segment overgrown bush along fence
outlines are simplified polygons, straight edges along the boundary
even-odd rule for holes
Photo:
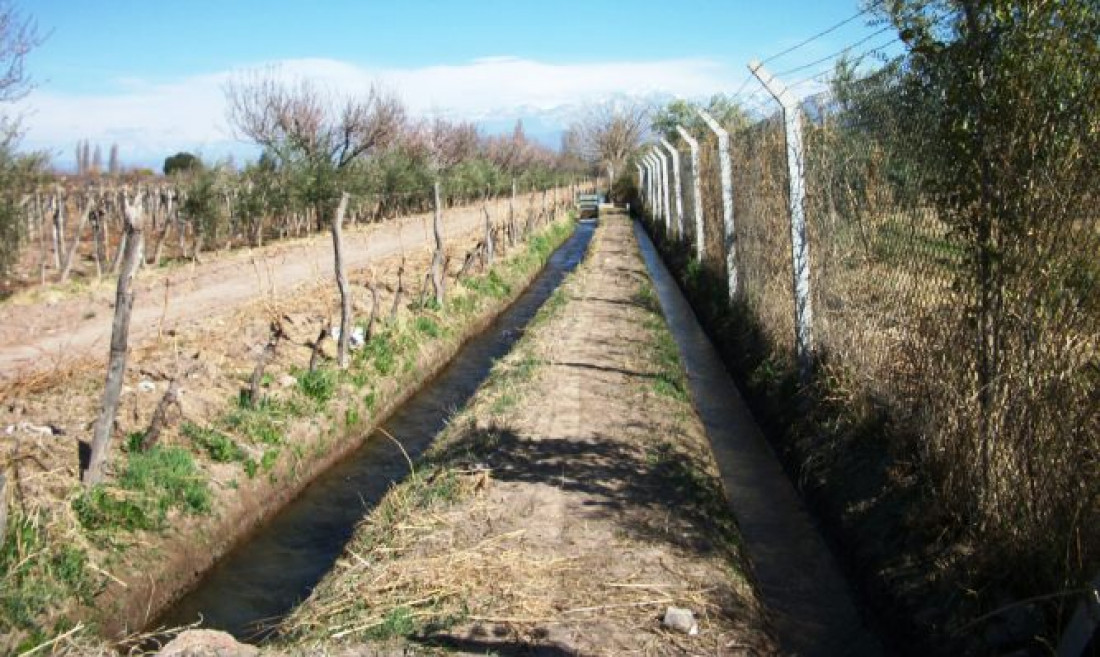
[[[1095,106],[1090,130],[1065,117],[1072,97],[1056,112],[1027,114],[1014,123],[970,129],[996,135],[997,145],[943,144],[945,101],[904,93],[905,72],[891,67],[867,76],[837,75],[828,91],[800,100],[756,62],[749,68],[775,101],[773,115],[722,127],[703,111],[671,129],[657,127],[663,138],[644,148],[631,175],[617,181],[622,195],[633,194],[696,301],[711,305],[701,309],[737,338],[741,371],[749,385],[774,397],[800,400],[782,411],[808,447],[801,451],[807,476],[827,477],[830,468],[820,466],[861,437],[889,459],[895,477],[915,481],[920,520],[906,520],[905,530],[926,531],[941,557],[971,595],[961,596],[976,618],[1012,600],[1040,596],[1053,622],[1062,627],[1100,566],[1100,269],[1100,216],[1096,209]],[[951,167],[972,148],[981,148],[973,178],[948,180]]]

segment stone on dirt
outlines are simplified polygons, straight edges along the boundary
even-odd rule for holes
[[[293,376],[289,374],[282,374],[278,379],[278,385],[283,388],[289,388],[295,386],[297,383],[297,379]]]
[[[227,633],[213,630],[189,630],[182,633],[166,645],[156,654],[160,657],[251,657],[259,655],[259,650],[254,646],[240,643]]]
[[[693,612],[689,609],[671,606],[667,608],[662,622],[665,627],[682,632],[689,635],[694,635],[698,634],[698,626],[695,620]]]

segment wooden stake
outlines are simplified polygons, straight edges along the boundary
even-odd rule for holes
[[[445,280],[444,271],[445,267],[443,242],[441,229],[442,209],[440,198],[440,186],[438,180],[434,184],[434,206],[433,229],[435,245],[431,268],[431,280],[433,287],[435,301],[441,308],[445,300]]]
[[[405,268],[405,261],[403,257],[397,273],[397,288],[390,314],[390,320],[391,322],[395,320],[398,312],[402,295],[404,291],[403,282],[403,276]]]
[[[2,545],[6,536],[6,528],[8,516],[7,493],[6,483],[7,483],[6,475],[0,473],[0,545]]]
[[[348,364],[348,353],[352,316],[351,299],[346,274],[343,257],[342,223],[348,206],[349,197],[348,193],[343,192],[336,213],[333,218],[331,229],[333,239],[335,272],[337,285],[341,299],[341,309],[340,332],[337,351],[339,368],[344,369]]]
[[[124,236],[125,251],[122,272],[118,279],[107,375],[100,411],[93,430],[93,437],[88,468],[84,475],[84,485],[89,488],[101,482],[104,477],[104,467],[107,461],[127,361],[129,325],[134,298],[132,283],[139,264],[143,241],[143,213],[142,200],[139,195],[132,203],[126,198],[124,210],[125,229]]]

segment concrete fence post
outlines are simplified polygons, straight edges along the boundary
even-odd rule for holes
[[[666,231],[666,237],[671,234],[670,190],[669,177],[669,163],[663,150],[658,146],[654,146],[654,153],[659,163],[661,184],[660,195],[659,201],[662,209],[662,216],[664,220]]]
[[[650,151],[648,155],[650,159],[653,172],[653,216],[657,221],[663,218],[660,199],[661,195],[661,168],[657,157],[653,151]]]
[[[679,153],[675,146],[666,139],[661,138],[660,143],[667,149],[671,158],[672,174],[673,172],[672,180],[674,188],[675,212],[677,233],[677,237],[682,241],[685,237],[682,189],[682,184]]]
[[[653,216],[653,166],[649,159],[649,154],[641,155],[641,167],[646,173],[646,192],[645,196],[646,206],[646,211],[651,219]]]
[[[805,190],[805,164],[802,134],[801,109],[798,102],[786,86],[765,69],[761,63],[755,60],[748,65],[750,70],[780,105],[783,113],[786,141],[786,155],[789,178],[789,212],[792,244],[793,288],[795,303],[796,339],[796,354],[803,383],[808,382],[812,368],[814,347],[810,277],[810,248],[804,210]]]
[[[691,151],[691,164],[692,192],[696,245],[696,256],[698,261],[702,262],[705,254],[705,230],[702,205],[700,178],[699,143],[683,126],[678,125],[677,130],[680,135],[689,146]]]
[[[734,217],[732,176],[732,166],[730,152],[730,145],[728,132],[712,117],[702,109],[696,109],[697,112],[718,139],[719,160],[722,196],[724,239],[724,249],[726,256],[729,298],[731,303],[739,292],[739,283],[737,266]]]

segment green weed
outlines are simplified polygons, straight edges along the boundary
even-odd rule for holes
[[[73,508],[82,525],[91,530],[118,528],[127,530],[163,528],[168,510],[175,508],[187,513],[204,513],[210,511],[211,501],[208,486],[196,467],[191,452],[179,447],[168,447],[157,445],[147,452],[130,454],[125,468],[118,480],[118,490],[111,490],[103,486],[96,486],[73,501]]]
[[[414,328],[419,332],[431,338],[438,338],[441,333],[440,325],[432,318],[425,316],[418,316],[414,323]]]
[[[251,440],[266,444],[277,445],[283,442],[285,420],[294,410],[286,403],[265,398],[252,408],[238,408],[231,411],[221,419],[220,424],[235,433],[246,436]]]
[[[312,371],[300,372],[297,377],[297,384],[299,391],[319,405],[327,404],[335,394],[337,383],[336,373],[330,370],[319,368]]]
[[[209,427],[203,427],[190,422],[185,422],[181,428],[181,433],[192,441],[192,443],[206,452],[214,462],[226,463],[244,460],[246,456],[241,447],[229,437]]]
[[[407,636],[412,634],[417,630],[417,625],[411,611],[408,607],[402,606],[392,609],[381,624],[371,629],[369,633],[370,638],[378,640],[385,640]]]
[[[67,600],[75,599],[86,603],[90,601],[96,585],[88,575],[87,557],[83,550],[59,541],[51,541],[39,519],[16,512],[10,517],[5,536],[0,546],[0,634],[9,634],[17,628],[32,633],[23,647],[28,648],[41,642],[46,634],[39,625],[44,615],[63,606]]]

